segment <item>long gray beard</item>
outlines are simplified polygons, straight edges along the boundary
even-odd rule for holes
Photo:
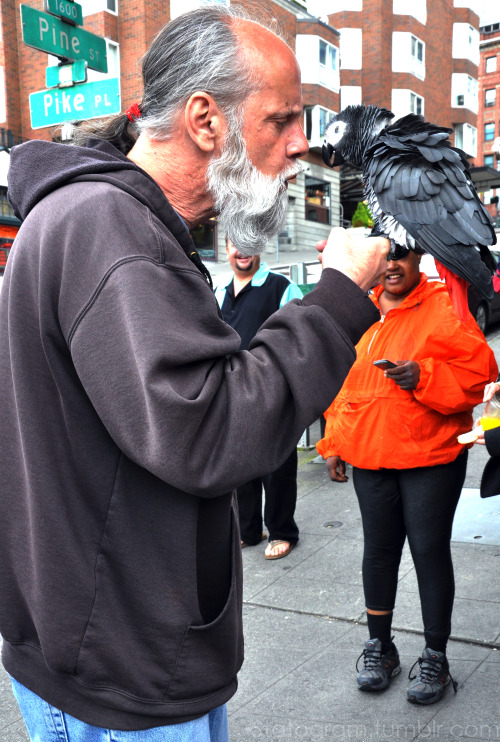
[[[242,255],[254,255],[260,253],[270,239],[277,236],[284,226],[288,201],[288,193],[285,183],[286,179],[303,171],[304,167],[299,161],[275,178],[263,174],[253,165],[248,157],[239,121],[229,121],[229,131],[222,154],[217,158],[212,160],[207,170],[207,187],[215,201],[214,208],[219,214],[220,220],[227,236]]]

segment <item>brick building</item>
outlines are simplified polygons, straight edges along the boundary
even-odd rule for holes
[[[289,189],[290,201],[286,226],[276,245],[268,245],[269,251],[278,248],[293,250],[310,247],[313,256],[315,242],[327,236],[330,226],[339,223],[339,174],[324,166],[320,153],[323,128],[331,113],[339,110],[339,34],[334,28],[307,13],[304,0],[262,0],[257,7],[261,17],[275,21],[297,54],[302,71],[305,110],[304,125],[311,148],[307,158],[307,169]],[[83,12],[83,28],[106,39],[108,72],[88,71],[88,81],[102,80],[107,77],[120,79],[120,111],[141,98],[141,83],[138,61],[154,36],[167,21],[207,0],[78,0]],[[52,139],[56,127],[31,128],[29,94],[46,88],[46,67],[59,64],[57,58],[29,47],[22,40],[21,16],[18,3],[13,0],[2,0],[0,7],[0,127],[12,136],[25,139],[35,138]],[[203,257],[214,260],[224,253],[223,234],[217,234],[217,226],[213,222],[194,230],[193,235]],[[26,4],[43,12],[43,0],[26,0]],[[0,197],[7,208],[0,166]],[[256,7],[250,0],[240,0],[243,6]],[[2,229],[2,216],[0,212],[0,233]]]
[[[468,0],[326,0],[324,7],[329,11],[328,22],[340,32],[341,79],[341,109],[351,104],[365,103],[390,108],[397,118],[411,112],[424,115],[429,122],[454,129],[454,142],[473,158],[476,154],[477,137],[479,41],[479,18],[468,6]],[[342,192],[352,203],[344,203],[346,217],[350,214],[360,196],[359,189],[350,186],[348,172],[342,182]]]
[[[485,188],[483,195],[483,201],[498,227],[500,226],[498,201],[500,194],[500,9],[498,15],[498,22],[480,27],[479,101],[478,124],[478,148],[475,165],[484,172]]]

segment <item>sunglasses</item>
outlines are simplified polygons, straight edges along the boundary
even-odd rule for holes
[[[393,260],[397,261],[406,258],[410,253],[410,248],[398,244],[392,243],[392,247],[387,256],[387,261]]]

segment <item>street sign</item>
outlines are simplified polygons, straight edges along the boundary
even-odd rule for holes
[[[34,93],[29,96],[30,104],[31,124],[33,129],[46,127],[69,121],[81,120],[95,118],[119,113],[121,109],[118,78],[108,78],[101,81],[80,84],[71,88],[45,90]]]
[[[87,81],[87,66],[85,60],[80,60],[68,65],[57,65],[46,67],[46,85],[48,88],[53,87],[69,87],[76,83],[82,83]]]
[[[64,19],[65,21],[79,26],[83,25],[83,19],[82,6],[72,0],[44,0],[44,10],[49,13]]]
[[[80,60],[85,60],[90,68],[107,73],[106,43],[105,39],[82,29],[68,24],[57,18],[25,5],[21,4],[22,39],[27,45],[61,58],[75,61]]]

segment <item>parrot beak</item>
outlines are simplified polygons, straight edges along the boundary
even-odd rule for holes
[[[334,149],[331,144],[330,144],[325,141],[322,147],[322,158],[324,162],[327,166],[332,168],[341,164],[344,162],[344,158],[336,151]]]

